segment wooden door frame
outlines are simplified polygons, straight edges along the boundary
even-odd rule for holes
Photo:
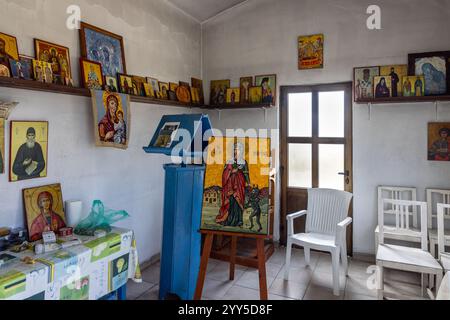
[[[349,93],[345,95],[345,136],[344,141],[346,149],[345,154],[345,160],[346,168],[350,173],[349,179],[350,183],[346,186],[348,190],[353,191],[353,113],[352,92],[353,86],[352,82],[310,85],[288,86],[281,86],[280,91],[280,164],[281,190],[280,217],[280,243],[286,246],[287,232],[287,224],[286,220],[287,212],[287,191],[288,185],[287,169],[288,163],[288,141],[300,143],[304,142],[309,143],[313,142],[328,143],[334,144],[343,138],[314,138],[314,136],[318,136],[318,122],[316,118],[319,115],[313,111],[313,138],[292,138],[288,138],[288,121],[289,117],[288,110],[288,97],[290,93],[313,92],[312,99],[312,106],[317,105],[318,93],[316,92],[323,91],[343,90]],[[350,225],[347,234],[348,255],[353,255],[353,225]],[[316,162],[315,164],[313,160],[313,187],[318,185],[317,173],[319,169]],[[349,216],[353,218],[353,200],[350,209]],[[318,150],[313,150],[313,155],[318,153]],[[313,147],[317,144],[313,144]]]

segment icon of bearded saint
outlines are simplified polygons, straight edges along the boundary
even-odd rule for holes
[[[26,143],[20,146],[16,155],[13,165],[13,173],[17,176],[19,181],[39,177],[41,173],[45,167],[45,162],[41,145],[36,141],[36,133],[35,129],[31,127],[27,131],[26,139]]]

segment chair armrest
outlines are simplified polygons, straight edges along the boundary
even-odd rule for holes
[[[336,237],[335,241],[336,245],[342,245],[346,243],[346,235],[347,227],[352,223],[353,219],[349,217],[348,217],[345,219],[337,225],[336,233]]]
[[[308,211],[304,210],[302,211],[288,215],[287,214],[286,220],[287,218],[288,233],[288,237],[293,235],[294,233],[294,219],[298,218],[307,214],[307,212]]]
[[[352,223],[353,219],[349,217],[347,217],[347,218],[338,224],[338,228],[345,228]]]
[[[305,215],[308,213],[306,212],[308,211],[305,210],[295,213],[287,215],[287,217],[286,217],[288,221],[290,221]]]

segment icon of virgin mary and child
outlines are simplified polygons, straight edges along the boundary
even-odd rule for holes
[[[126,124],[124,118],[124,114],[122,110],[119,110],[119,102],[118,98],[114,95],[109,95],[106,100],[106,113],[98,125],[100,141],[105,142],[110,142],[125,145],[127,141]]]
[[[244,145],[240,143],[236,143],[234,146],[234,157],[226,163],[222,176],[222,205],[219,214],[216,218],[216,223],[220,224],[227,227],[243,227],[243,215],[245,208],[246,187],[250,185],[249,168],[248,164],[244,157],[245,152]]]

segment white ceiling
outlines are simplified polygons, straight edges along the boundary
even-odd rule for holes
[[[232,7],[238,4],[247,1],[245,0],[167,0],[171,3],[200,22],[203,22]]]

